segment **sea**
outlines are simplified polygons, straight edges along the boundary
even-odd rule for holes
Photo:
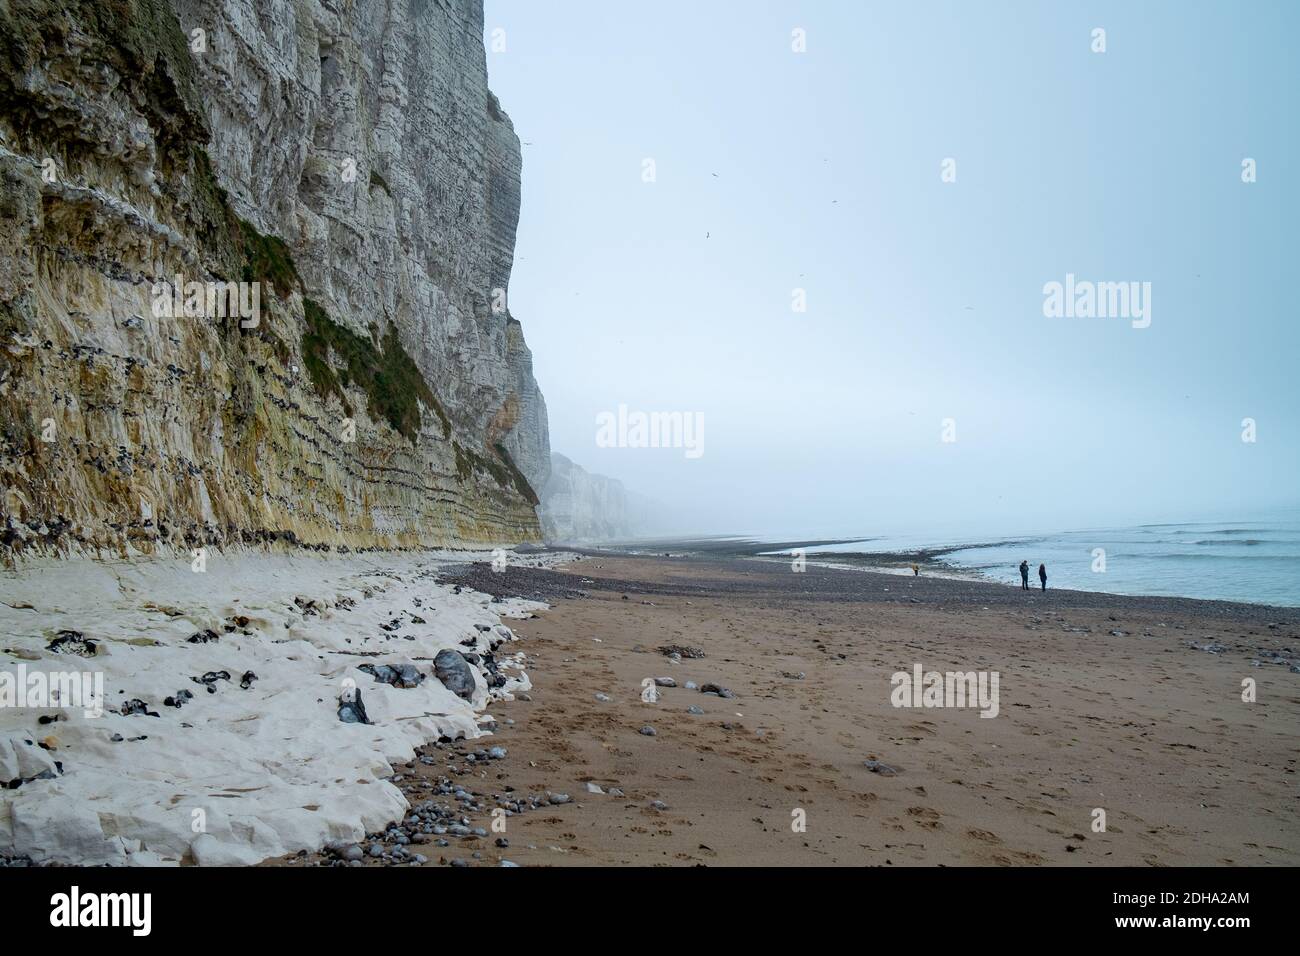
[[[865,556],[866,563],[887,554],[902,558],[919,550],[933,551],[939,568],[1018,586],[1020,560],[1029,561],[1032,586],[1038,587],[1038,564],[1046,564],[1049,587],[1138,595],[1164,595],[1300,607],[1300,514],[1299,510],[1261,519],[1182,522],[1029,534],[998,538],[988,535],[947,540],[934,535],[888,535],[807,547],[807,560],[830,562],[854,555]],[[880,559],[897,570],[898,560]]]

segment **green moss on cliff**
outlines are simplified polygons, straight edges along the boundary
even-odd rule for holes
[[[508,470],[515,488],[521,496],[535,506],[540,503],[537,495],[526,478],[514,462],[512,457],[502,443],[497,442],[493,446],[497,453]]]
[[[457,476],[463,482],[468,481],[476,470],[487,473],[504,489],[514,488],[521,496],[534,505],[539,504],[539,499],[524,475],[520,472],[506,449],[500,442],[493,445],[499,460],[495,460],[464,447],[458,442],[454,442]]]
[[[189,39],[182,30],[168,0],[3,0],[0,4],[0,54],[5,62],[5,92],[20,99],[24,97],[17,83],[11,81],[43,61],[52,59],[67,49],[69,36],[75,31],[81,38],[77,45],[112,66],[121,77],[129,94],[155,122],[155,131],[161,138],[169,136],[182,141],[199,133],[199,143],[208,139],[196,68],[189,50]]]
[[[342,403],[346,414],[352,415],[352,408],[346,397],[346,388],[355,387],[366,393],[370,416],[387,421],[399,433],[414,442],[421,426],[420,401],[435,412],[443,428],[444,437],[450,437],[450,422],[441,404],[428,386],[415,363],[403,348],[395,328],[391,325],[380,349],[371,341],[334,322],[319,304],[304,298],[306,326],[302,339],[302,348],[306,370],[316,392],[323,398],[336,394]],[[331,353],[343,364],[338,369],[331,360]]]
[[[302,288],[302,283],[287,244],[281,238],[260,234],[251,223],[241,219],[239,223],[245,263],[242,272],[244,282],[268,282],[279,295],[286,296]]]

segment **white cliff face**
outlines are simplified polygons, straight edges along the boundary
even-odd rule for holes
[[[552,453],[550,476],[542,491],[539,513],[545,541],[557,544],[591,544],[629,539],[646,531],[646,515],[643,500],[627,491],[622,482],[603,475],[590,473],[560,453]]]
[[[349,547],[497,543],[537,539],[536,495],[550,472],[546,414],[522,331],[505,308],[519,207],[520,149],[510,122],[487,87],[481,0],[136,0],[129,15],[91,1],[16,0],[0,12],[0,343],[0,461],[6,546],[130,550],[289,538],[305,544]],[[200,281],[251,279],[272,284],[257,329],[241,330],[228,318],[154,316],[154,284],[177,276]]]
[[[521,404],[520,420],[534,412],[538,400],[526,345],[505,311],[520,204],[521,151],[512,124],[487,86],[481,0],[407,0],[253,4],[236,0],[172,0],[183,33],[205,30],[207,51],[194,56],[212,135],[209,152],[236,211],[265,232],[287,240],[305,282],[328,312],[364,333],[370,322],[393,323],[452,416],[472,434],[483,435],[509,399]],[[544,476],[547,453],[544,413],[531,434],[514,436],[521,470]],[[526,382],[516,372],[527,365]]]

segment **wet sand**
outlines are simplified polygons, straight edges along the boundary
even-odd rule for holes
[[[711,558],[634,558],[594,555],[558,571],[470,567],[459,579],[494,594],[548,599],[554,607],[514,626],[535,688],[521,699],[491,706],[500,728],[493,738],[432,749],[437,765],[403,769],[416,791],[442,774],[482,795],[471,825],[489,828],[493,801],[556,792],[573,800],[505,817],[505,832],[418,847],[432,865],[451,863],[543,865],[1272,865],[1300,863],[1300,813],[1295,794],[1300,715],[1300,617],[1293,609],[1057,591],[1023,591],[998,585],[813,568],[795,575],[786,564]],[[976,709],[894,708],[890,677],[919,663],[928,671],[999,671],[999,715],[987,720]],[[491,744],[508,748],[504,760],[468,765],[462,754]],[[667,644],[699,648],[707,656],[673,661],[657,649]],[[687,681],[716,683],[735,692],[732,700],[684,688]],[[672,677],[653,704],[642,700],[643,680]],[[1242,679],[1256,680],[1257,702],[1242,702]],[[1093,830],[1096,808],[1106,811],[1105,833]],[[878,760],[897,773],[871,772],[867,760]],[[587,783],[623,794],[588,793]]]
[[[497,735],[510,754],[500,771],[517,789],[567,791],[577,803],[508,819],[509,858],[521,864],[1062,864],[1239,865],[1300,863],[1300,812],[1295,795],[1300,725],[1300,676],[1269,656],[1300,662],[1300,628],[1295,611],[1172,599],[1122,597],[815,569],[794,575],[785,564],[595,557],[570,566],[571,573],[474,574],[479,587],[584,590],[516,628],[532,664],[533,698],[497,705],[494,716],[516,720]],[[977,710],[893,708],[890,676],[919,662],[927,669],[1000,671],[1000,716],[980,719]],[[708,656],[674,663],[655,649],[668,643],[699,647]],[[680,686],[661,689],[657,704],[641,701],[643,678],[669,676]],[[731,701],[682,688],[687,680],[718,683],[737,694]],[[878,759],[899,772],[885,777],[866,769],[866,759]],[[583,792],[587,782],[624,791],[622,798]],[[1241,680],[1257,682],[1257,703],[1243,703]],[[1106,833],[1092,831],[1094,808],[1106,810]],[[794,810],[806,811],[807,832],[792,832]]]

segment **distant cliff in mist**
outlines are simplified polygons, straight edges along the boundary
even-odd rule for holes
[[[549,478],[543,489],[538,512],[545,541],[555,544],[595,544],[626,540],[653,533],[661,526],[661,510],[657,502],[627,490],[621,481],[598,474],[590,473],[563,455],[552,452]]]

